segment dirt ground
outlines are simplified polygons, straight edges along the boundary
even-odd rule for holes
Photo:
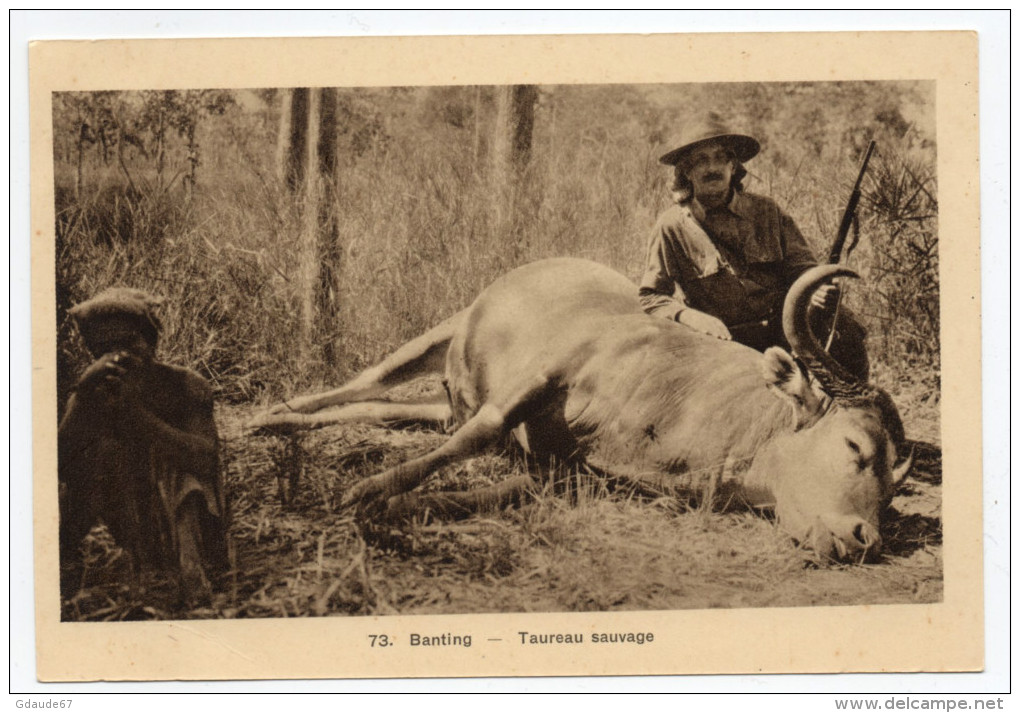
[[[334,426],[291,437],[251,436],[242,429],[256,408],[221,406],[217,413],[232,512],[231,541],[234,567],[219,583],[211,605],[189,610],[180,607],[173,581],[150,574],[139,580],[129,577],[125,555],[98,530],[87,542],[85,563],[64,566],[64,620],[114,620],[400,614],[692,609],[722,607],[774,607],[934,602],[942,599],[941,457],[937,402],[894,393],[916,452],[916,469],[883,517],[884,554],[876,563],[817,566],[764,514],[744,511],[724,512],[684,508],[666,498],[655,500],[608,492],[598,479],[578,475],[570,496],[545,493],[524,507],[450,523],[417,523],[398,528],[359,523],[338,505],[343,493],[354,481],[437,446],[447,435],[426,429],[388,429],[365,425]],[[524,472],[526,465],[514,448],[442,469],[425,487],[432,489],[472,487]]]

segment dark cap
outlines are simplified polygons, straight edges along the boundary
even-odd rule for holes
[[[162,299],[138,289],[125,287],[108,288],[94,297],[69,309],[68,313],[73,317],[82,335],[88,344],[93,326],[107,319],[118,317],[125,317],[136,322],[144,338],[152,345],[157,344],[161,323],[155,309],[162,303]]]

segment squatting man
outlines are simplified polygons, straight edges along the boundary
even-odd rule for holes
[[[112,288],[68,310],[94,360],[78,380],[58,429],[61,556],[73,558],[89,528],[103,521],[118,544],[128,551],[136,574],[148,569],[177,571],[182,598],[191,606],[210,602],[211,578],[228,567],[227,509],[223,476],[218,459],[218,442],[211,387],[196,371],[158,362],[155,357],[161,325],[157,310],[161,300],[138,289]]]

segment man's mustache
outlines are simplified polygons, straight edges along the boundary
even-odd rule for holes
[[[710,172],[705,175],[703,180],[708,181],[716,181],[724,179],[724,175],[720,173],[716,172]]]

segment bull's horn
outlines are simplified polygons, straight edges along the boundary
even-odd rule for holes
[[[783,327],[786,338],[795,354],[807,367],[830,396],[856,396],[863,392],[865,385],[827,353],[811,331],[808,308],[812,295],[824,284],[838,277],[859,277],[853,270],[836,265],[819,265],[808,270],[793,284],[785,300],[783,312]]]
[[[915,449],[912,445],[910,452],[903,462],[893,468],[891,472],[891,481],[894,492],[901,486],[912,470],[914,462],[915,453]]]

